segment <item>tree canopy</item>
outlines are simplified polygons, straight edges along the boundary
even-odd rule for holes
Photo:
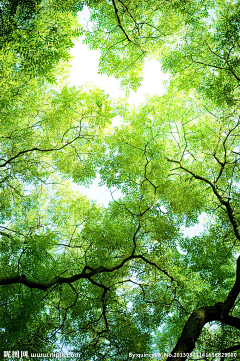
[[[1,200],[0,221],[0,350],[1,358],[13,359],[16,351],[28,351],[28,355],[37,359],[54,359],[51,353],[67,350],[79,354],[70,359],[85,361],[99,360],[160,359],[186,359],[211,360],[238,359],[240,328],[239,294],[240,290],[240,214],[239,185],[240,179],[239,108],[240,86],[240,6],[238,2],[225,0],[154,0],[102,0],[76,1],[34,0],[6,1],[0,3],[0,109],[1,119],[0,194]],[[70,87],[68,83],[70,50],[80,35],[91,49],[101,49],[99,72],[119,78],[127,96],[130,89],[137,90],[141,84],[144,61],[153,58],[157,59],[162,70],[171,76],[164,96],[151,96],[140,107],[130,107],[126,98],[114,101],[102,89]],[[111,193],[113,200],[103,207],[73,189],[73,182],[87,187],[98,176]],[[205,224],[201,234],[192,237],[184,235],[183,228],[198,224],[200,215],[205,217]],[[86,29],[78,23],[78,13],[85,6],[89,7],[91,27]],[[121,117],[121,124],[114,126],[115,117]]]

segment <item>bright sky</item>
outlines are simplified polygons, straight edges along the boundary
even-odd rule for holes
[[[109,77],[105,75],[98,74],[98,64],[100,56],[100,50],[90,50],[87,45],[79,41],[70,52],[74,58],[72,62],[72,66],[70,76],[70,86],[79,86],[93,84],[102,89],[113,98],[124,97],[125,95],[124,91],[120,90],[120,80],[114,78],[113,76]],[[145,63],[143,76],[144,78],[142,85],[137,92],[131,91],[130,97],[128,99],[130,105],[138,105],[144,102],[145,98],[145,94],[154,95],[162,95],[165,90],[163,83],[163,81],[168,79],[168,76],[161,72],[160,63],[153,59]],[[105,205],[112,199],[110,193],[106,187],[99,187],[98,185],[99,179],[96,179],[92,185],[87,188],[77,185],[74,187],[90,198],[97,201],[99,203]],[[86,7],[80,14],[79,17],[80,22],[86,26],[89,18],[89,13]]]
[[[74,47],[71,52],[74,57],[70,77],[70,86],[80,86],[91,83],[106,91],[110,96],[112,98],[124,97],[125,93],[120,88],[120,80],[116,79],[112,76],[102,75],[98,74],[98,63],[100,55],[100,51],[96,50],[90,50],[87,45],[80,42],[78,42]],[[143,84],[136,93],[132,91],[128,100],[131,105],[138,105],[144,102],[146,93],[150,95],[162,95],[165,89],[163,83],[163,81],[168,79],[168,77],[160,71],[160,64],[155,60],[149,60],[144,67],[144,77]],[[97,200],[98,203],[105,205],[111,200],[111,195],[106,187],[98,187],[99,180],[97,178],[92,185],[87,189],[85,187],[77,186],[77,189],[92,199]]]
[[[116,79],[112,76],[98,74],[98,64],[100,56],[100,50],[90,50],[87,45],[79,41],[70,52],[74,58],[72,62],[72,66],[70,76],[70,86],[79,86],[93,84],[102,89],[113,98],[124,97],[125,93],[120,88],[120,80]],[[129,104],[137,106],[144,102],[146,94],[151,95],[157,95],[161,96],[164,93],[165,89],[163,82],[168,79],[168,75],[161,73],[160,63],[153,59],[152,60],[146,61],[143,74],[144,80],[137,92],[131,91],[130,95],[128,98]],[[74,185],[74,189],[78,190],[83,194],[103,205],[107,206],[108,202],[112,200],[109,190],[105,187],[98,187],[99,177],[87,188],[78,185]],[[192,236],[202,231],[203,219],[199,219],[200,223],[194,227],[190,227],[184,230],[184,234],[187,235]],[[86,7],[79,15],[79,21],[86,26],[89,25],[88,21],[89,13]],[[117,199],[117,194],[114,195]]]
[[[100,56],[100,50],[90,50],[87,45],[80,42],[78,42],[74,47],[71,52],[74,57],[70,78],[70,86],[80,86],[91,83],[102,89],[113,98],[124,97],[125,93],[120,88],[120,80],[110,76],[98,74],[98,63]],[[134,105],[132,104],[138,105],[144,102],[146,93],[150,95],[162,95],[165,89],[162,81],[169,79],[167,75],[162,73],[160,69],[160,63],[153,59],[146,62],[143,75],[144,79],[142,85],[137,92],[131,91],[130,97],[128,98],[129,104]]]
[[[82,44],[80,40],[71,51],[71,53],[75,58],[72,63],[72,68],[70,78],[70,85],[80,86],[91,83],[104,90],[113,98],[123,97],[126,94],[120,90],[120,80],[115,79],[113,76],[109,77],[105,75],[98,74],[98,64],[100,56],[100,50],[90,50],[86,44]],[[150,95],[162,95],[165,89],[163,83],[163,81],[168,79],[168,75],[162,73],[160,67],[160,63],[153,59],[146,62],[143,75],[144,77],[143,84],[136,93],[132,90],[130,97],[128,98],[129,104],[133,104],[138,105],[144,102],[146,93]],[[90,27],[89,20],[90,13],[86,6],[83,11],[79,13],[79,21],[85,28]]]

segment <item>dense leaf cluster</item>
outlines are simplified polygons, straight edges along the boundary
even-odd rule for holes
[[[240,324],[239,294],[240,290],[239,231],[240,214],[239,191],[240,174],[239,115],[239,20],[240,8],[238,3],[225,0],[187,1],[98,0],[94,1],[17,0],[1,2],[0,7],[0,201],[0,288],[0,351],[28,350],[29,354],[72,350],[81,354],[81,360],[129,360],[128,354],[176,352],[220,353],[238,349]],[[99,71],[121,79],[123,88],[127,91],[140,87],[144,62],[151,58],[157,59],[162,70],[170,74],[170,80],[164,96],[152,96],[138,108],[131,108],[125,98],[114,102],[99,88],[70,88],[68,84],[69,50],[83,32],[85,41],[92,49],[101,49]],[[98,175],[101,185],[106,185],[113,198],[106,208],[101,206],[76,191],[76,184],[88,186]],[[89,7],[91,27],[84,30],[77,20],[77,15],[84,5]],[[200,215],[206,218],[201,234],[191,237],[184,236],[184,229],[198,224]],[[118,116],[122,123],[113,127],[112,122]]]

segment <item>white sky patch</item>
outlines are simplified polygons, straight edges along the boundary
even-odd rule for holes
[[[72,67],[70,75],[70,86],[79,86],[94,85],[102,89],[114,99],[125,96],[125,92],[120,89],[120,80],[115,78],[112,76],[103,75],[98,73],[98,65],[100,57],[100,50],[92,50],[85,44],[80,41],[75,44],[75,45],[71,51],[71,53],[74,58],[72,61]],[[143,73],[143,81],[141,86],[136,93],[132,90],[128,99],[129,104],[137,106],[145,102],[146,95],[152,96],[155,95],[161,96],[165,91],[164,81],[169,79],[168,75],[162,73],[159,61],[152,59],[145,62]],[[104,206],[107,206],[112,199],[111,193],[106,186],[99,186],[98,184],[100,180],[98,176],[88,188],[74,184],[73,183],[73,188],[77,190],[91,199]],[[204,215],[199,216],[199,217],[199,222],[196,226],[185,228],[184,226],[182,229],[184,236],[188,236],[192,237],[201,233],[204,227]],[[89,20],[90,13],[86,6],[84,9],[79,15],[79,21],[84,27],[90,29],[92,24]],[[114,199],[117,199],[121,195],[121,191],[114,192]],[[121,121],[120,119],[116,119],[114,126],[118,126]]]
[[[199,235],[203,230],[207,220],[207,215],[204,213],[198,217],[198,223],[195,225],[191,227],[183,227],[182,225],[181,229],[185,237],[193,237]]]
[[[200,235],[203,231],[205,227],[207,221],[209,221],[209,218],[208,218],[206,213],[202,213],[198,218],[198,222],[196,225],[189,227],[182,226],[180,227],[184,237],[192,237]],[[187,253],[187,251],[182,250],[182,249],[178,244],[177,248],[180,254],[182,254],[186,255]]]
[[[125,92],[120,89],[120,80],[110,76],[98,74],[98,65],[100,57],[100,50],[90,50],[87,44],[83,44],[80,40],[71,51],[71,53],[75,58],[72,63],[72,68],[70,78],[70,85],[80,86],[91,83],[104,90],[109,94],[111,98],[125,97]],[[145,101],[145,95],[147,94],[151,96],[156,95],[160,96],[165,92],[164,81],[169,79],[169,75],[165,74],[161,71],[160,63],[156,59],[146,60],[143,72],[143,83],[137,92],[131,91],[128,101],[130,105],[139,105]],[[89,20],[91,13],[86,5],[78,15],[80,24],[86,29],[91,30],[92,24],[90,20]]]
[[[72,61],[72,66],[70,74],[70,86],[75,86],[77,87],[89,85],[94,85],[103,90],[113,99],[125,96],[125,92],[119,88],[121,80],[117,79],[112,76],[103,75],[98,73],[98,65],[100,57],[100,50],[92,50],[85,44],[80,41],[79,40],[71,50],[71,54],[74,58]],[[161,96],[165,92],[165,88],[163,81],[168,80],[168,75],[162,73],[159,62],[154,59],[145,62],[143,74],[143,81],[141,86],[137,92],[131,91],[128,100],[129,104],[137,106],[145,102],[145,95],[148,94],[150,96],[157,95]],[[98,186],[99,178],[97,178],[88,188],[74,184],[73,183],[73,188],[78,191],[101,204],[107,206],[108,202],[112,200],[110,191],[104,186]],[[82,25],[89,28],[92,26],[89,21],[90,11],[85,7],[83,11],[79,15],[79,20]],[[120,116],[113,120],[113,126],[118,126],[121,121]],[[121,193],[119,191],[114,193],[114,197],[116,200]]]
[[[77,183],[72,183],[72,188],[77,191],[86,196],[90,199],[95,201],[99,204],[104,206],[107,207],[109,202],[116,198],[116,201],[120,195],[121,197],[121,191],[116,189],[112,190],[112,196],[110,190],[105,186],[99,186],[98,183],[100,182],[100,178],[98,174],[97,177],[89,187],[82,186],[75,184]],[[113,194],[113,199],[112,197]]]
[[[119,88],[121,80],[116,78],[98,73],[98,65],[100,57],[100,50],[95,50],[89,49],[88,45],[78,42],[75,45],[71,51],[71,55],[75,58],[72,61],[72,66],[70,76],[70,86],[77,86],[94,85],[102,89],[114,99],[125,96],[125,92]],[[131,91],[128,100],[129,104],[137,106],[145,102],[145,95],[147,94],[151,96],[156,95],[162,96],[165,91],[164,81],[169,79],[169,75],[163,74],[160,68],[160,63],[154,59],[150,60],[146,61],[143,72],[143,81],[141,86],[137,92]]]
[[[71,50],[71,54],[74,58],[72,62],[72,67],[70,75],[70,86],[81,86],[93,84],[102,89],[109,94],[111,98],[125,97],[125,92],[119,88],[121,80],[116,78],[98,73],[98,65],[100,57],[100,50],[90,50],[87,44],[83,44],[80,39]],[[145,102],[145,95],[147,94],[151,96],[156,95],[162,96],[165,91],[165,87],[163,82],[169,79],[169,75],[165,74],[161,71],[160,63],[156,59],[146,60],[143,72],[143,83],[137,92],[131,91],[128,99],[129,105],[138,105]],[[79,22],[83,25],[84,29],[91,29],[90,12],[86,5],[83,10],[78,14]]]
[[[70,78],[70,86],[79,86],[94,85],[102,89],[114,99],[125,96],[125,92],[120,89],[120,80],[115,78],[112,76],[103,75],[98,73],[98,65],[100,57],[100,50],[92,50],[85,44],[80,41],[75,44],[75,45],[71,51],[73,57]],[[146,98],[146,95],[151,96],[156,95],[161,96],[165,91],[164,81],[168,80],[169,76],[161,71],[160,64],[157,60],[152,59],[145,62],[143,73],[143,82],[137,92],[131,91],[128,100],[128,104],[137,106],[145,102]],[[100,181],[99,175],[88,188],[73,183],[73,188],[91,199],[104,206],[107,206],[112,199],[111,193],[106,186],[101,186],[97,185]],[[188,236],[192,237],[199,234],[203,231],[206,215],[199,216],[199,223],[192,227],[182,227],[182,230],[185,237]],[[92,26],[89,20],[90,13],[86,7],[79,15],[79,19],[80,23],[89,28]],[[122,194],[119,190],[113,193],[114,199],[116,199]],[[120,119],[116,119],[113,123],[114,126],[118,126]]]

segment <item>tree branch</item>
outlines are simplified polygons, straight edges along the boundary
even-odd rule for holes
[[[174,282],[174,279],[168,272],[160,267],[155,263],[146,259],[143,255],[131,255],[131,256],[127,257],[118,265],[111,268],[106,268],[103,266],[94,269],[90,267],[84,267],[83,271],[80,273],[69,277],[65,277],[57,276],[47,282],[40,282],[29,280],[24,274],[15,276],[7,277],[0,278],[0,285],[20,284],[24,284],[26,286],[30,288],[35,288],[46,291],[49,288],[61,284],[65,283],[70,284],[77,281],[81,279],[87,279],[94,284],[105,289],[105,286],[98,284],[94,281],[92,279],[93,276],[106,272],[106,273],[110,273],[120,269],[129,261],[135,259],[142,259],[146,263],[151,265],[155,267],[162,272],[167,276]],[[91,272],[87,272],[88,269]]]
[[[234,327],[240,330],[240,320],[239,318],[228,315],[234,304],[240,292],[240,256],[237,261],[236,274],[236,280],[225,301],[217,303],[213,306],[206,306],[194,311],[189,318],[184,327],[181,335],[176,345],[170,354],[173,355],[174,353],[185,354],[189,354],[194,350],[196,342],[205,324],[212,321],[219,321],[223,323]],[[175,361],[179,361],[187,359],[187,356],[181,356],[177,357],[173,357]],[[172,357],[168,357],[167,360],[168,361],[172,360]]]
[[[119,28],[120,28],[129,42],[132,42],[128,35],[124,29],[122,25],[118,14],[118,10],[116,4],[114,0],[112,0],[112,1],[114,8],[115,13],[118,23]]]
[[[234,345],[236,346],[232,346],[221,351],[221,355],[223,353],[227,353],[239,350],[240,349],[240,345]],[[223,355],[220,359],[220,361],[224,361],[225,357]]]
[[[190,353],[194,350],[196,341],[200,335],[202,329],[206,323],[217,320],[220,321],[220,315],[218,311],[216,306],[207,306],[194,311],[189,318],[176,345],[170,354],[172,355],[175,353],[185,354]],[[187,356],[174,357],[174,361],[179,361],[187,359]],[[168,361],[172,360],[172,357],[168,357],[167,360]]]
[[[239,256],[237,261],[236,274],[236,279],[233,287],[229,293],[223,305],[222,312],[222,319],[226,316],[227,316],[230,311],[233,307],[237,297],[240,291],[240,256]]]
[[[5,161],[4,163],[0,164],[0,168],[5,166],[10,163],[17,158],[22,155],[28,153],[35,151],[42,152],[48,152],[61,150],[65,148],[67,146],[71,144],[77,139],[81,136],[78,136],[76,137],[62,146],[57,148],[42,149],[37,147],[32,148],[30,149],[24,150],[19,152],[14,156]]]
[[[240,234],[238,226],[238,223],[234,215],[234,213],[229,201],[229,199],[225,200],[219,192],[217,188],[214,183],[213,183],[206,178],[203,177],[196,174],[182,165],[181,161],[171,159],[167,157],[167,161],[178,164],[179,168],[192,175],[195,179],[203,181],[211,187],[213,192],[220,202],[222,206],[224,206],[226,210],[229,219],[233,227],[234,233],[237,239],[240,241]]]

